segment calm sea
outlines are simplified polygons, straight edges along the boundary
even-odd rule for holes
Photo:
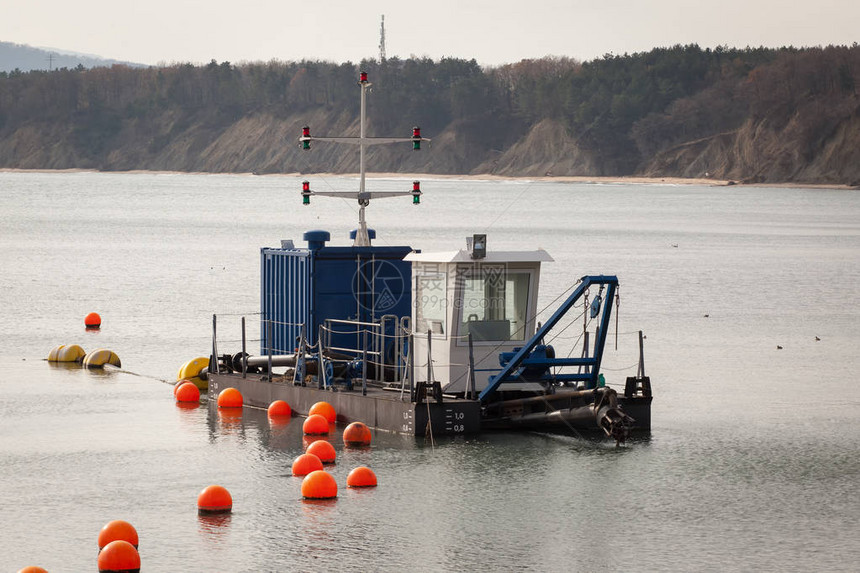
[[[322,227],[342,246],[358,218],[352,201],[320,198],[302,207],[299,178],[205,175],[56,173],[0,173],[0,571],[36,564],[55,572],[96,571],[97,533],[108,520],[125,519],[137,527],[144,571],[620,571],[768,571],[857,570],[860,553],[860,192],[840,190],[424,180],[421,206],[405,198],[373,202],[367,214],[381,244],[407,244],[427,251],[459,248],[473,232],[487,232],[489,249],[545,248],[556,260],[543,268],[541,308],[584,274],[618,274],[621,284],[618,352],[611,332],[605,376],[612,386],[634,372],[636,330],[646,332],[645,368],[654,385],[653,432],[620,448],[607,441],[540,434],[496,434],[436,442],[376,432],[370,451],[344,451],[336,435],[338,499],[330,503],[304,503],[289,465],[302,450],[301,417],[283,426],[270,426],[263,412],[247,409],[240,420],[223,419],[204,405],[192,411],[175,407],[170,384],[182,362],[209,352],[211,314],[254,313],[259,307],[259,249]],[[108,348],[119,354],[124,369],[98,372],[52,366],[43,360],[59,343]],[[226,486],[234,497],[234,513],[224,520],[202,520],[196,513],[196,494],[212,482]],[[345,489],[346,473],[361,464],[374,468],[381,485],[367,492]],[[315,189],[355,190],[355,178],[310,177]],[[410,190],[411,180],[370,180],[372,189]],[[85,332],[82,318],[94,310],[104,319],[101,331]]]

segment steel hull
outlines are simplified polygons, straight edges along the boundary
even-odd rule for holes
[[[241,391],[246,406],[266,408],[273,400],[285,400],[298,415],[306,415],[312,405],[320,401],[330,402],[337,412],[337,422],[343,424],[360,421],[376,429],[418,436],[474,434],[484,431],[501,430],[546,431],[563,433],[578,432],[602,432],[592,403],[588,402],[589,392],[558,393],[547,397],[532,397],[521,400],[506,401],[508,408],[504,415],[487,415],[477,400],[456,399],[445,397],[441,403],[431,398],[416,403],[411,401],[409,392],[392,391],[370,386],[365,394],[360,390],[326,390],[311,386],[301,386],[276,380],[271,383],[264,375],[231,373],[227,374],[209,373],[209,395],[215,396],[226,387],[235,387]],[[631,428],[634,432],[650,430],[651,397],[626,398],[621,395],[618,399],[620,408],[636,422]]]

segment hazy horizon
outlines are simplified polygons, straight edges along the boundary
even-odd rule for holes
[[[482,65],[497,65],[552,55],[590,61],[607,53],[619,55],[679,44],[697,44],[703,48],[728,47],[808,47],[856,43],[860,21],[860,4],[839,0],[823,0],[798,7],[769,0],[728,0],[718,7],[693,6],[679,0],[653,0],[649,2],[610,0],[597,5],[576,0],[537,0],[527,3],[504,0],[463,2],[439,0],[431,6],[382,0],[370,8],[339,1],[291,5],[271,0],[255,0],[239,5],[221,0],[204,4],[197,0],[152,0],[145,4],[118,4],[101,0],[81,0],[75,4],[48,0],[9,4],[0,23],[0,40],[150,65],[179,62],[299,60],[358,61],[379,56],[380,18],[385,15],[386,56],[475,59]]]

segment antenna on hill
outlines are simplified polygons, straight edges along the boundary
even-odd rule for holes
[[[360,137],[318,137],[310,135],[310,127],[304,125],[299,141],[302,149],[306,150],[310,149],[312,141],[323,141],[359,145],[360,151],[360,179],[358,192],[311,191],[309,181],[302,181],[302,196],[304,205],[309,205],[311,195],[356,198],[359,204],[359,224],[354,241],[354,246],[371,246],[365,218],[365,209],[369,204],[371,199],[409,195],[413,196],[413,204],[420,204],[420,182],[414,180],[412,190],[402,191],[366,191],[365,186],[366,175],[365,162],[365,147],[369,145],[388,144],[402,142],[412,142],[412,150],[420,150],[422,141],[430,142],[429,138],[422,137],[420,127],[413,127],[411,137],[366,137],[365,132],[366,104],[366,92],[372,85],[368,80],[368,72],[360,71],[359,83],[361,91],[360,98]]]
[[[385,36],[384,15],[381,16],[380,35],[379,53],[380,59],[380,63],[384,62],[386,59]]]
[[[53,61],[55,55],[53,53],[49,53],[46,59],[49,63],[49,71],[52,71],[52,67]]]

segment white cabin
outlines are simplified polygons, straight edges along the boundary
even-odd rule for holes
[[[479,235],[465,250],[430,253],[411,253],[403,259],[412,263],[412,318],[414,337],[414,370],[416,382],[440,382],[444,393],[461,393],[469,390],[469,350],[468,335],[472,335],[475,372],[475,390],[479,392],[487,386],[489,376],[500,369],[498,354],[522,345],[534,335],[536,326],[537,299],[541,263],[554,260],[542,249],[527,251],[485,251]],[[428,366],[428,344],[432,351],[432,373]],[[510,389],[517,385],[507,384]]]

